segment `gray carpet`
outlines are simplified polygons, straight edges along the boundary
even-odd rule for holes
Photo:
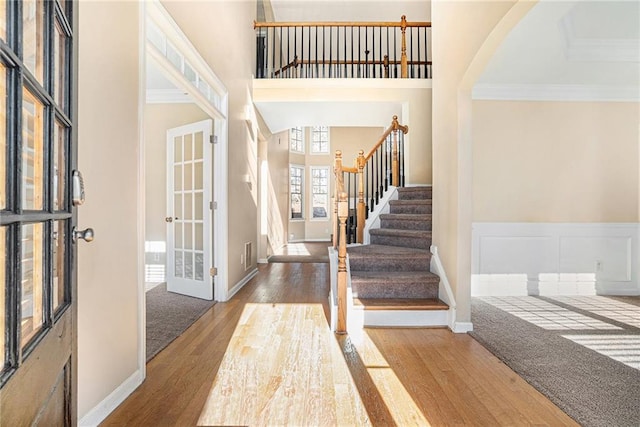
[[[520,318],[527,317],[535,320],[536,310],[529,312],[515,310],[510,314],[477,298],[473,298],[472,305],[473,337],[574,419],[583,426],[630,427],[640,427],[640,371],[578,344],[562,336],[572,335],[625,336],[640,336],[640,329],[621,322],[614,321],[546,298],[536,298],[544,304],[549,303],[560,310],[550,314],[545,310],[541,310],[542,318],[537,320],[546,326],[544,329]],[[568,321],[566,316],[593,323],[593,328],[589,330]],[[571,329],[549,330],[554,327],[562,327],[562,321],[567,325],[574,325]],[[609,329],[602,322],[622,329]],[[545,318],[558,323],[551,326]],[[636,349],[632,349],[632,357],[637,357]]]
[[[173,293],[166,290],[166,283],[163,283],[146,292],[146,358],[147,362],[179,336],[211,307],[216,303],[214,302]]]

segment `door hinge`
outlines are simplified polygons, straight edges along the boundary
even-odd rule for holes
[[[217,207],[217,203],[216,201],[212,201],[211,203],[210,201],[210,210],[214,210],[217,209],[218,205]]]
[[[217,268],[215,267],[211,268],[210,269],[210,276],[216,276],[217,274]]]
[[[212,144],[216,144],[218,143],[218,139],[217,135],[210,135],[210,143]]]

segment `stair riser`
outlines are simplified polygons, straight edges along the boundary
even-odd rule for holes
[[[402,237],[398,236],[386,236],[371,234],[370,238],[372,244],[405,247],[421,249],[429,249],[431,245],[431,238]]]
[[[398,194],[398,198],[401,200],[427,200],[432,199],[432,192],[431,188],[422,188],[419,190],[405,190],[399,189]]]
[[[366,281],[368,282],[360,282],[353,279],[352,286],[354,297],[363,298],[438,298],[438,283],[411,282],[395,283]]]
[[[421,221],[411,220],[382,219],[381,220],[381,228],[396,229],[413,230],[417,230],[432,231],[432,224],[430,220]]]
[[[428,205],[398,205],[390,204],[390,213],[395,214],[432,214],[432,206],[427,204]]]
[[[408,257],[400,259],[396,258],[372,257],[350,257],[349,261],[351,272],[362,271],[429,271],[430,267],[430,257],[424,257],[416,258]]]

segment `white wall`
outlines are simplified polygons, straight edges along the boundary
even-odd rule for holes
[[[139,6],[137,2],[79,2],[79,60],[78,167],[83,172],[86,191],[86,202],[78,210],[79,227],[94,227],[95,239],[92,243],[78,242],[78,416],[92,423],[98,421],[118,403],[118,396],[108,399],[112,392],[124,384],[132,391],[142,379],[144,367],[139,344],[142,319],[138,318],[139,294],[139,260],[142,222],[138,221],[142,208],[143,195],[139,173],[139,150],[140,126],[138,105],[139,99]]]

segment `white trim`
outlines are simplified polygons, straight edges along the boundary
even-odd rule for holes
[[[448,310],[367,310],[356,306],[350,314],[355,315],[357,311],[362,311],[363,327],[448,327]]]
[[[535,101],[578,101],[625,102],[640,102],[640,87],[634,86],[596,85],[562,84],[505,84],[479,83],[472,88],[472,100],[512,100]]]
[[[268,258],[258,258],[257,263],[260,264],[267,264],[268,262]]]
[[[176,103],[195,103],[191,96],[186,93],[182,90],[175,88],[177,89],[151,89],[146,91],[146,103],[149,104]]]
[[[440,277],[438,297],[449,306],[447,324],[450,329],[454,332],[457,332],[456,322],[457,310],[457,306],[454,294],[449,281],[447,277],[446,272],[438,254],[438,249],[436,245],[431,245],[430,249],[432,256],[431,255],[430,271]]]
[[[380,201],[369,215],[365,223],[365,227],[363,233],[363,244],[370,244],[370,230],[380,228],[380,214],[390,213],[389,201],[398,199],[398,194],[397,187],[389,186],[389,189],[384,194]]]
[[[607,38],[578,37],[575,33],[574,21],[575,9],[570,9],[568,13],[560,20],[560,29],[564,39],[564,50],[566,58],[571,61],[592,62],[640,62],[640,43],[639,39]]]
[[[640,274],[640,224],[636,223],[472,223],[472,296],[497,295],[546,295],[563,294],[640,295],[640,285],[638,281]]]
[[[230,301],[229,300],[252,279],[256,276],[258,272],[258,268],[254,268],[251,272],[236,284],[233,288],[229,290],[228,294],[228,298],[222,302]]]
[[[78,425],[82,427],[92,427],[97,426],[103,421],[132,393],[141,385],[144,380],[144,372],[138,369],[103,400],[90,410],[79,420]]]
[[[145,148],[144,103],[146,88],[146,55],[139,54],[139,81],[144,83],[138,85],[138,117],[139,131],[138,150],[137,191],[139,195],[137,209],[137,228],[138,262],[137,311],[138,351],[137,364],[140,377],[139,385],[146,377],[146,280],[145,273],[146,255],[145,251],[146,233],[146,177]],[[146,41],[145,31],[146,27],[146,3],[141,1],[139,9],[139,22],[140,28],[138,41],[140,52],[144,52],[144,48]]]
[[[220,301],[227,301],[230,297],[228,293],[228,243],[229,239],[228,220],[228,120],[214,120],[214,135],[219,136],[219,142],[213,146],[214,156],[214,197],[218,208],[213,210],[213,220],[214,238],[213,251],[214,267],[218,267],[218,274],[214,282],[214,299]],[[224,95],[223,104],[228,106],[228,95]]]
[[[457,333],[465,333],[473,331],[473,324],[470,322],[455,322],[452,328],[451,327],[452,332]]]
[[[314,239],[305,239],[301,241],[303,242],[331,242],[331,239],[329,238],[316,238]]]

